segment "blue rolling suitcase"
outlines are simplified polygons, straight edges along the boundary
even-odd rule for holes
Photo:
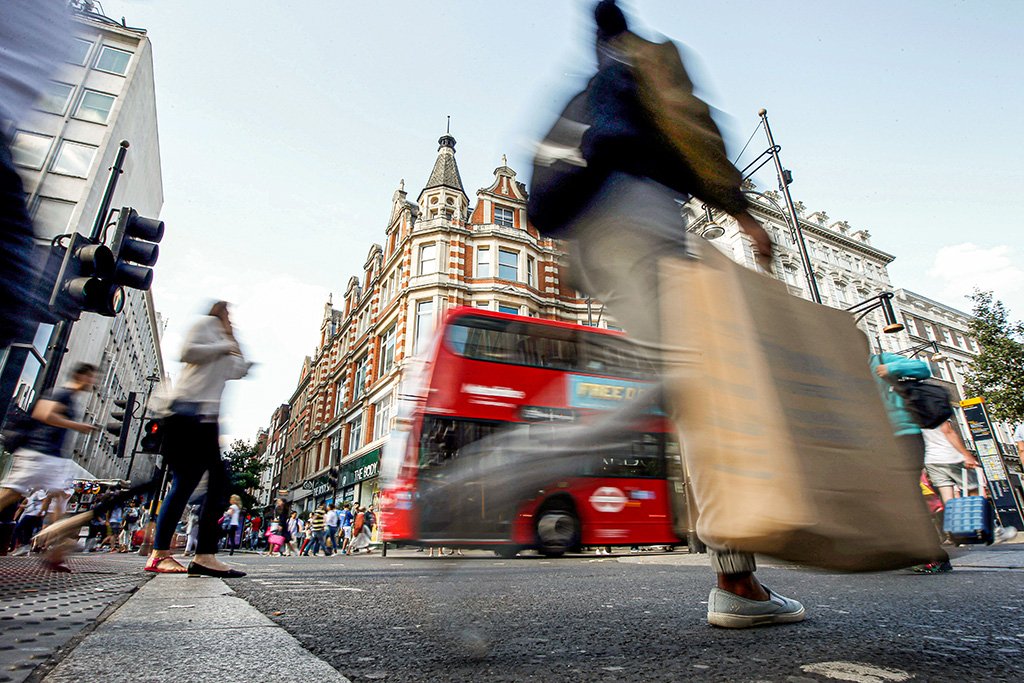
[[[962,483],[962,497],[950,499],[945,505],[943,529],[955,544],[992,544],[994,537],[994,523],[992,507],[984,496],[967,496],[968,488],[967,479],[969,470],[964,468]],[[980,474],[978,478],[980,492]]]

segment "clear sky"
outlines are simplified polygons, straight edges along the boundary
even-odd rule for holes
[[[103,0],[106,15],[148,30],[154,51],[167,229],[154,287],[156,306],[169,320],[164,353],[173,369],[182,336],[193,316],[217,297],[233,301],[240,338],[256,367],[250,380],[233,383],[225,399],[224,432],[250,439],[295,388],[303,356],[313,352],[327,295],[341,296],[349,276],[360,273],[371,244],[382,240],[393,192],[402,178],[414,199],[428,176],[449,114],[467,194],[488,185],[502,154],[527,182],[531,142],[593,71],[591,0],[518,0],[514,2],[393,0],[385,2],[193,0]],[[964,294],[976,286],[992,290],[1024,318],[1024,249],[1019,192],[1024,183],[1021,69],[1024,65],[1024,3],[1014,1],[884,0],[728,1],[634,0],[621,3],[642,35],[664,35],[686,45],[689,67],[737,154],[757,124],[757,110],[765,106],[785,164],[795,174],[791,193],[808,207],[871,232],[874,245],[897,256],[889,271],[894,283],[961,309],[970,309]],[[765,189],[776,185],[767,168],[754,179]],[[750,149],[768,146],[758,136]]]

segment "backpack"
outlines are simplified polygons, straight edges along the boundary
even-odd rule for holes
[[[27,442],[36,422],[31,416],[31,408],[29,413],[14,406],[9,413],[0,437],[3,441],[3,447],[8,453],[12,453],[24,447]]]
[[[917,425],[923,428],[932,429],[937,428],[953,417],[954,413],[947,391],[941,386],[931,381],[906,378],[894,383],[895,390],[903,400],[906,408]]]

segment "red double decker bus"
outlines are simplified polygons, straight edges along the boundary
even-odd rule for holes
[[[588,546],[677,545],[686,543],[673,529],[687,529],[685,505],[673,505],[683,488],[678,443],[671,424],[651,399],[654,370],[621,333],[464,307],[449,312],[418,378],[399,401],[398,424],[382,457],[381,527],[384,544],[487,548],[507,557],[528,548],[553,557]],[[623,411],[623,406],[644,399],[651,405]]]

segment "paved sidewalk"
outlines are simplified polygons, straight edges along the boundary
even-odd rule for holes
[[[62,648],[68,647],[75,637],[92,626],[107,610],[125,600],[147,577],[140,572],[141,560],[137,555],[77,554],[69,557],[67,563],[73,573],[60,573],[49,571],[38,557],[0,557],[0,683],[19,683],[27,679],[40,666],[59,656]]]
[[[78,683],[82,681],[102,681],[106,683],[180,683],[184,681],[215,681],[219,683],[278,683],[282,681],[314,681],[318,683],[349,683],[347,679],[326,663],[310,653],[290,634],[233,593],[226,583],[218,579],[163,575],[149,581],[87,636],[43,679],[44,683]]]

